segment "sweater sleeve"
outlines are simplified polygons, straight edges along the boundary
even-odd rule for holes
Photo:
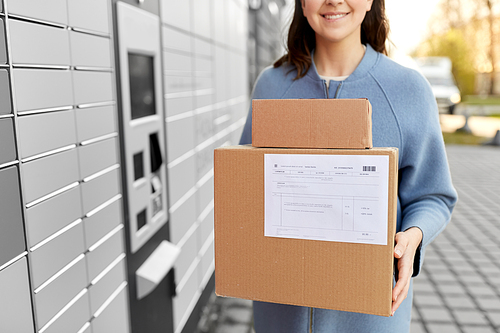
[[[450,172],[439,122],[439,116],[437,106],[429,84],[422,78],[418,80],[417,88],[414,92],[407,106],[411,113],[400,123],[403,142],[403,149],[400,161],[399,178],[399,196],[402,215],[401,230],[404,231],[412,227],[419,227],[423,234],[423,239],[415,257],[414,268],[414,276],[419,274],[423,261],[426,246],[430,244],[445,227],[450,220],[452,211],[457,201],[457,194],[452,184]]]

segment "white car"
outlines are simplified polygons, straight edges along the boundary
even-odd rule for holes
[[[455,83],[453,75],[451,71],[451,62],[449,58],[443,57],[424,57],[420,58],[415,58],[415,60],[421,73],[426,77],[430,84],[437,102],[440,113],[446,113],[453,114],[455,107],[461,100],[461,95],[459,90]]]

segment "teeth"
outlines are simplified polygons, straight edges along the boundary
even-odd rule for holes
[[[338,14],[336,15],[325,15],[323,16],[327,19],[336,19],[346,16],[346,14]]]

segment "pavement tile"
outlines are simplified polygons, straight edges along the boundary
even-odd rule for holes
[[[466,290],[461,286],[459,285],[455,285],[449,284],[451,285],[441,285],[437,286],[437,288],[442,294],[447,295],[464,295],[466,294]]]
[[[463,325],[462,330],[464,333],[495,333],[496,331],[492,328],[489,326],[464,326]]]
[[[461,333],[458,327],[454,324],[440,324],[435,323],[427,325],[429,332],[430,333]]]
[[[253,313],[251,308],[244,308],[230,307],[225,310],[223,319],[225,322],[236,323],[242,323],[247,324],[251,322]]]
[[[427,333],[427,332],[424,327],[422,323],[417,321],[412,321],[410,325],[410,332],[413,333]]]
[[[447,306],[452,309],[475,309],[476,305],[469,296],[465,295],[461,296],[444,296],[444,299]]]
[[[468,286],[466,287],[469,292],[476,297],[485,296],[494,296],[496,292],[492,288],[485,284],[481,285],[476,285]]]
[[[453,319],[449,311],[445,308],[419,308],[422,320],[426,322],[443,322],[450,323],[454,320]]]
[[[485,282],[481,275],[477,274],[472,274],[470,275],[459,275],[458,278],[461,281],[465,284],[468,285],[480,284],[484,284]]]
[[[494,311],[487,311],[486,314],[487,316],[493,324],[494,325],[500,329],[500,312]]]
[[[476,300],[481,308],[481,309],[486,310],[496,310],[500,311],[500,299],[496,298],[486,299],[488,298],[478,298]]]
[[[413,287],[414,293],[415,295],[425,293],[435,293],[435,289],[433,285],[429,282],[424,282],[426,283],[414,283]]]
[[[414,302],[417,306],[424,307],[432,306],[435,307],[442,307],[444,306],[443,302],[440,297],[436,295],[432,295],[414,294],[414,299],[413,297]]]
[[[473,309],[469,310],[454,310],[453,312],[455,317],[457,321],[460,325],[465,325],[469,324],[476,325],[487,325],[488,323],[484,315],[484,314],[477,310],[471,310]]]

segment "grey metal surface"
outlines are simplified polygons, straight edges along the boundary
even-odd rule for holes
[[[86,256],[89,277],[89,281],[94,280],[98,274],[99,274],[121,254],[125,251],[123,241],[123,232],[120,230],[112,235],[112,236],[99,246],[95,249],[92,249]]]
[[[17,152],[16,154],[15,140],[13,120],[9,118],[7,119],[0,119],[0,164],[11,162],[16,160]]]
[[[99,33],[109,35],[111,29],[109,20],[111,11],[110,12],[111,1],[93,0],[73,0],[68,2],[68,11],[69,23],[71,26],[76,28]]]
[[[73,80],[75,88],[75,105],[104,102],[109,102],[114,100],[113,93],[113,74],[106,72],[73,71]]]
[[[0,195],[0,266],[11,260],[26,250],[24,239],[24,232],[21,205],[21,200],[17,167],[13,166],[6,169],[0,169],[0,186],[1,190]]]
[[[18,141],[20,148],[21,158],[23,158],[35,155],[71,145],[76,143],[75,118],[75,113],[73,109],[67,111],[53,112],[44,114],[30,115],[19,117],[18,122],[19,139]]]
[[[93,67],[104,68],[111,68],[111,40],[108,38],[90,35],[72,31],[70,32],[71,54],[71,62],[73,66]]]
[[[70,70],[46,70],[24,69],[13,69],[13,80],[16,90],[17,111],[34,110],[58,107],[69,106],[73,105],[73,86]]]
[[[125,260],[124,258],[116,264],[106,275],[95,284],[89,288],[91,313],[95,313],[119,286],[122,282],[126,280],[126,269]]]
[[[47,0],[42,2],[37,0],[7,0],[9,13],[29,18],[66,25],[67,23],[67,11],[66,0]]]
[[[15,20],[9,20],[10,36],[10,45],[13,64],[57,65],[64,66],[70,66],[70,58],[69,37],[67,29],[52,27],[38,24]]]
[[[85,214],[96,208],[101,204],[112,198],[116,195],[120,193],[120,181],[119,183],[120,173],[118,168],[87,182],[81,184],[83,208]]]
[[[0,64],[5,64],[7,63],[7,59],[6,40],[5,29],[4,20],[1,16],[0,19]]]
[[[91,144],[79,147],[80,169],[81,178],[83,179],[104,169],[115,165],[119,162],[117,154],[118,146],[117,138],[111,138],[106,140]]]
[[[81,197],[79,186],[72,189],[27,209],[26,218],[26,226],[30,246],[34,246],[45,239],[78,219],[82,216]]]
[[[12,109],[11,102],[11,97],[10,80],[8,71],[5,69],[0,69],[0,115],[8,114],[11,113]]]
[[[122,216],[121,205],[122,204],[121,200],[117,200],[97,212],[93,215],[89,217],[84,218],[85,233],[85,237],[86,247],[88,248],[98,241],[108,233],[112,231],[116,227],[123,222]]]
[[[89,302],[89,293],[87,292],[77,299],[73,305],[68,309],[54,322],[43,332],[47,333],[74,332],[80,332],[79,330],[82,328],[91,316],[90,311]],[[91,333],[91,330],[86,330],[80,333]]]
[[[30,294],[27,266],[27,262],[26,258],[22,258],[5,269],[0,271],[0,331],[12,333],[29,333],[34,332]]]
[[[104,106],[102,107],[88,108],[76,110],[76,117],[78,141],[80,142],[101,136],[111,134],[117,131],[116,113],[113,106]]]
[[[96,318],[92,321],[92,333],[98,333],[121,332],[125,333],[129,332],[128,318],[127,299],[127,288],[121,290],[117,296],[113,300],[100,316]]]

